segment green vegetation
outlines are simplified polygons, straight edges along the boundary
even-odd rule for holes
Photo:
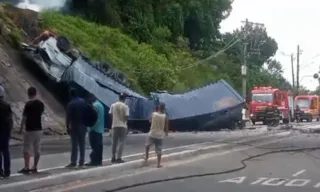
[[[23,37],[21,31],[17,29],[12,29],[12,31],[10,31],[8,35],[9,35],[10,41],[10,42],[15,48],[19,48],[20,44],[23,40]]]
[[[168,42],[158,42],[158,47],[143,43],[139,43],[121,32],[121,30],[112,28],[86,21],[77,17],[69,16],[54,12],[46,12],[42,14],[42,18],[45,28],[49,28],[59,34],[65,35],[71,39],[74,45],[94,59],[108,61],[116,68],[124,72],[135,87],[141,88],[144,93],[157,90],[166,90],[183,91],[189,88],[195,88],[208,82],[208,80],[216,81],[219,77],[209,66],[200,66],[194,68],[179,70],[194,64],[196,60],[189,52],[178,49],[176,46]],[[163,35],[163,30],[169,32],[165,29],[159,29],[159,33]],[[163,52],[158,51],[162,48]]]
[[[155,0],[151,1],[139,0],[114,0],[110,1],[92,0],[73,0],[67,7],[71,9],[64,13],[49,11],[41,14],[42,21],[34,27],[34,22],[30,22],[30,18],[37,18],[34,12],[22,14],[11,6],[5,6],[5,10],[0,11],[0,21],[4,19],[9,26],[15,26],[18,30],[22,29],[25,37],[26,33],[31,39],[43,29],[50,29],[71,39],[74,45],[93,59],[106,61],[110,63],[117,69],[126,74],[134,89],[147,94],[152,91],[161,90],[166,90],[174,92],[181,92],[200,87],[221,79],[228,81],[236,90],[241,91],[241,63],[243,63],[243,42],[248,42],[250,52],[252,47],[259,48],[258,54],[248,56],[248,89],[258,85],[269,85],[284,89],[290,89],[291,85],[282,75],[283,71],[281,63],[272,59],[278,48],[277,42],[268,35],[265,28],[253,26],[249,24],[230,33],[222,34],[219,31],[221,21],[230,15],[232,0]],[[225,47],[229,48],[221,52]]]
[[[93,21],[102,25],[120,29],[123,32],[140,43],[146,43],[153,52],[168,61],[168,65],[155,65],[151,62],[144,62],[139,65],[144,66],[148,66],[159,69],[170,67],[170,74],[164,83],[157,87],[153,86],[149,78],[159,78],[159,73],[149,77],[142,76],[138,77],[138,84],[142,87],[145,92],[157,89],[166,89],[172,91],[184,91],[193,88],[199,87],[222,78],[226,80],[237,90],[241,91],[241,77],[240,73],[243,60],[243,42],[249,43],[249,47],[261,48],[257,55],[251,55],[248,59],[249,74],[248,89],[258,85],[269,85],[285,89],[290,89],[291,85],[282,75],[283,71],[281,63],[271,58],[275,55],[278,48],[277,43],[273,38],[268,35],[264,27],[256,27],[249,24],[231,33],[223,34],[219,32],[220,24],[222,20],[228,17],[232,10],[232,0],[155,0],[151,1],[133,0],[115,0],[111,1],[91,0],[73,0],[70,6],[72,15],[80,15],[87,20]],[[223,48],[229,43],[231,44],[238,39],[244,40],[234,44],[234,46],[215,57],[211,57],[203,62],[203,59],[213,55]],[[152,62],[154,56],[148,54],[145,59]],[[116,41],[115,45],[123,47],[121,41]],[[265,42],[261,45],[252,44],[258,42]],[[190,68],[195,63],[200,63]],[[128,65],[127,61],[122,65]],[[187,68],[184,70],[178,70],[182,68]],[[116,61],[115,65],[120,66]],[[247,34],[245,38],[243,34]],[[136,52],[135,48],[132,52]],[[144,67],[140,70],[144,71]]]

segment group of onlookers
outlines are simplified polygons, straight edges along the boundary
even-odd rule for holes
[[[103,141],[105,129],[105,109],[101,102],[91,93],[85,98],[81,98],[77,93],[76,89],[70,89],[71,100],[66,107],[66,128],[71,140],[71,154],[70,163],[65,167],[70,168],[88,166],[98,166],[103,165]],[[27,92],[29,100],[26,103],[23,111],[21,125],[19,133],[23,135],[23,145],[24,167],[18,172],[24,174],[37,173],[38,169],[38,163],[40,159],[40,152],[42,133],[42,116],[46,107],[38,97],[36,88],[30,87]],[[109,112],[112,122],[111,128],[112,134],[112,152],[111,163],[123,163],[122,154],[128,131],[127,123],[129,116],[129,108],[125,103],[127,96],[124,92],[119,95],[119,100],[111,105]],[[4,100],[5,94],[4,88],[0,84],[0,177],[10,177],[10,156],[9,143],[13,126],[13,114],[9,103]],[[165,106],[161,103],[151,115],[150,120],[151,124],[145,147],[145,162],[147,162],[149,155],[149,147],[154,144],[157,155],[157,167],[161,167],[161,163],[162,142],[165,135],[168,135],[168,119],[165,113]],[[87,132],[91,148],[90,161],[85,164],[85,152],[86,138]],[[31,151],[34,151],[34,163],[30,169],[30,163]]]

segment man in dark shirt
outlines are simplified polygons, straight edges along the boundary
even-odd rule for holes
[[[86,105],[86,101],[78,96],[76,90],[71,88],[70,93],[72,98],[70,102],[69,102],[67,106],[66,123],[67,130],[71,138],[71,160],[70,164],[65,167],[69,168],[73,168],[76,167],[78,156],[78,147],[79,149],[80,154],[79,161],[79,167],[80,167],[84,166],[85,158],[85,137],[87,132],[87,128],[84,124],[83,120],[84,116],[84,112]]]
[[[10,163],[9,142],[13,125],[12,111],[10,105],[4,101],[4,96],[5,92],[3,87],[0,84],[0,177],[9,177],[10,175]]]
[[[35,87],[30,87],[27,92],[28,92],[29,101],[25,105],[23,112],[23,116],[21,124],[20,132],[21,134],[24,128],[25,128],[23,149],[25,165],[23,169],[18,172],[20,173],[27,174],[31,172],[36,173],[37,171],[37,167],[40,157],[40,145],[42,134],[42,115],[44,112],[44,103],[37,98],[37,91]],[[32,169],[29,168],[30,156],[30,152],[33,146],[34,154],[34,164]]]

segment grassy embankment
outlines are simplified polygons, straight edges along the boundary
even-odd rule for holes
[[[77,17],[69,16],[52,11],[41,13],[40,17],[42,22],[36,26],[43,29],[49,29],[59,34],[67,36],[73,43],[78,48],[83,52],[87,54],[94,59],[109,61],[115,68],[125,73],[136,91],[147,93],[151,91],[166,89],[170,91],[181,92],[204,85],[210,81],[216,81],[219,77],[210,67],[202,65],[184,70],[179,70],[195,63],[196,61],[189,51],[185,49],[178,48],[170,43],[166,42],[158,42],[152,45],[139,43],[118,29],[115,29],[89,22]],[[21,17],[25,17],[25,14],[16,15],[12,17],[12,11],[6,6],[1,6],[0,14],[0,19],[8,25],[11,30],[9,36],[14,44],[22,40],[24,35],[17,29],[25,28],[21,22]],[[27,34],[29,31],[24,30]]]

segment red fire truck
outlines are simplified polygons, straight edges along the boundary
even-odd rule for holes
[[[254,125],[256,121],[260,121],[266,124],[265,119],[265,110],[267,106],[273,106],[278,108],[281,112],[282,120],[285,124],[289,123],[289,120],[291,116],[291,113],[289,105],[289,99],[288,92],[275,88],[269,86],[267,87],[254,87],[254,88],[251,92],[250,113],[250,119]]]
[[[309,122],[310,122],[314,119],[316,119],[318,122],[320,119],[320,97],[317,95],[300,95],[295,97],[295,104],[298,106],[302,113],[301,114],[300,120],[306,120]]]

